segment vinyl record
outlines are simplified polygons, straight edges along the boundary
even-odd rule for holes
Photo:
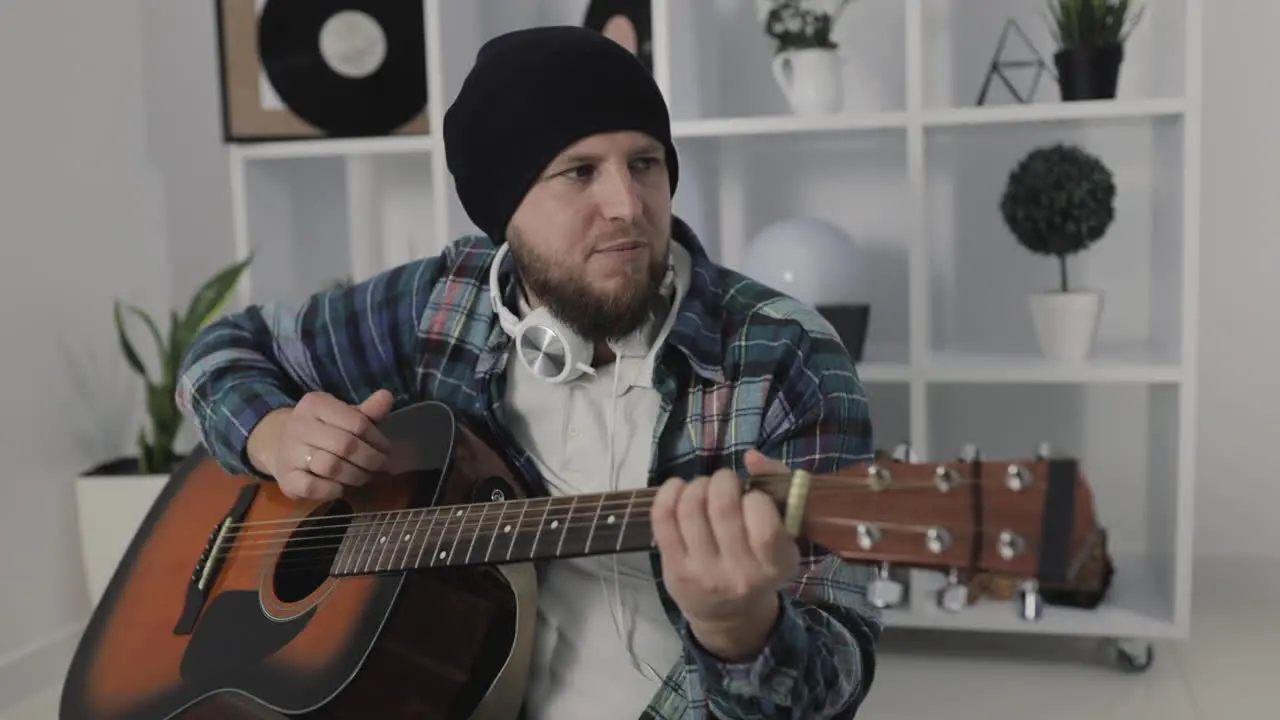
[[[583,26],[609,36],[638,57],[644,67],[651,73],[653,72],[652,45],[652,19],[651,0],[591,0],[585,12]]]
[[[332,136],[370,136],[390,134],[423,110],[427,97],[422,0],[266,0],[259,19],[258,44],[263,71],[282,102],[303,119]]]

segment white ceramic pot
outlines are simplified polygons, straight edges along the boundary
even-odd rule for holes
[[[803,116],[827,115],[839,112],[844,106],[844,92],[840,57],[834,49],[807,48],[783,51],[775,55],[772,62],[772,68],[775,79],[795,114]]]
[[[143,521],[171,477],[167,474],[148,475],[87,475],[76,478],[75,485],[76,503],[85,576],[91,607],[96,605]]]
[[[1043,354],[1051,361],[1079,362],[1088,358],[1092,350],[1103,302],[1101,293],[1084,291],[1064,292],[1056,291],[1029,295],[1029,305],[1036,334]]]

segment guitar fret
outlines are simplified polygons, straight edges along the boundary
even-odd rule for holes
[[[530,501],[526,500],[522,504],[520,513],[509,533],[508,529],[505,525],[503,530],[508,536],[508,546],[505,558],[509,560],[511,559],[518,540],[522,535],[522,526]]]
[[[558,557],[561,555],[564,543],[572,524],[574,506],[575,506],[577,498],[574,496],[571,500],[564,519],[561,534],[555,552],[555,556]]]
[[[605,499],[609,495],[602,493],[590,521],[590,527],[583,545],[583,552],[589,554],[595,552],[593,548],[592,543],[600,518],[600,512],[604,505]]]
[[[391,541],[394,536],[395,516],[392,512],[387,512],[384,518],[379,521],[377,542],[378,544],[377,559],[374,565],[374,572],[380,572],[386,569],[383,564],[387,556],[387,549],[395,547]]]
[[[427,531],[423,533],[420,539],[418,553],[411,567],[421,567],[422,559],[425,553],[427,546],[432,535],[432,531],[440,513],[439,509],[433,509],[430,511],[431,521],[428,525]]]
[[[481,537],[486,530],[484,523],[489,504],[484,504],[481,508],[480,516],[474,528],[474,531],[471,536],[467,552],[463,560],[464,564],[470,564],[471,560],[471,555],[475,548],[477,539]]]
[[[539,554],[539,544],[542,536],[542,532],[547,524],[547,518],[552,507],[552,500],[543,498],[540,502],[544,505],[543,515],[531,543],[530,550],[526,557],[537,557]]]
[[[458,509],[449,511],[444,525],[441,530],[431,557],[429,562],[429,566],[434,567],[442,563],[440,561],[447,557],[448,551],[443,549],[445,541],[453,537],[450,528],[454,518],[463,511]]]
[[[402,566],[396,557],[402,554],[407,556],[408,543],[413,539],[410,530],[413,520],[413,511],[401,511],[396,514],[387,543],[390,549],[390,556],[386,570],[400,569]]]
[[[398,559],[393,558],[392,569],[402,570],[408,567],[409,559],[413,552],[415,544],[420,538],[421,523],[425,513],[424,509],[418,508],[404,511],[406,525],[400,530],[398,548],[403,550],[402,558]]]
[[[615,546],[615,551],[621,552],[626,531],[628,524],[629,518],[636,495],[636,491],[633,491],[624,512],[620,527],[618,533],[617,542]]]
[[[459,527],[454,531],[452,542],[448,554],[444,559],[444,565],[452,565],[454,554],[456,551],[460,540],[465,539],[467,535],[472,529],[469,519],[474,506],[470,505],[458,511],[455,515],[459,517]]]
[[[330,568],[331,574],[340,575],[345,573],[345,568],[349,565],[352,546],[352,537],[351,530],[356,523],[350,523],[347,528],[343,531],[339,546],[339,550]]]
[[[378,512],[372,516],[365,530],[365,539],[362,549],[368,553],[362,569],[362,573],[370,573],[372,569],[371,564],[373,564],[382,547],[378,542],[382,534],[381,525],[385,512]]]
[[[494,526],[489,530],[489,541],[484,555],[483,562],[487,563],[491,562],[491,555],[497,540],[505,525],[505,517],[507,508],[511,503],[504,502],[499,505],[500,511]]]

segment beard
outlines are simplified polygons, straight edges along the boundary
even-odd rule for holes
[[[561,265],[528,247],[514,234],[508,240],[519,270],[520,279],[529,292],[537,297],[550,313],[584,339],[592,343],[616,341],[631,334],[643,326],[660,304],[659,290],[667,270],[667,258],[659,256],[649,262],[645,275],[613,292],[605,292],[594,289],[583,275]]]

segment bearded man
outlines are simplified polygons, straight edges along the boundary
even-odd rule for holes
[[[214,457],[229,471],[275,480],[288,497],[326,501],[370,480],[386,459],[387,445],[376,424],[396,408],[431,399],[494,434],[534,494],[569,495],[659,486],[650,515],[657,552],[550,561],[541,568],[535,656],[523,713],[528,718],[764,719],[852,718],[872,683],[881,619],[864,597],[869,571],[786,532],[776,506],[759,491],[744,491],[743,476],[796,470],[826,474],[873,455],[867,399],[849,356],[832,329],[812,308],[711,261],[691,228],[671,214],[679,167],[664,98],[639,61],[615,42],[582,27],[544,27],[508,33],[486,42],[444,120],[443,145],[461,204],[483,234],[456,239],[439,254],[393,268],[350,288],[319,292],[300,305],[264,304],[225,316],[201,332],[185,361],[178,396]]]

